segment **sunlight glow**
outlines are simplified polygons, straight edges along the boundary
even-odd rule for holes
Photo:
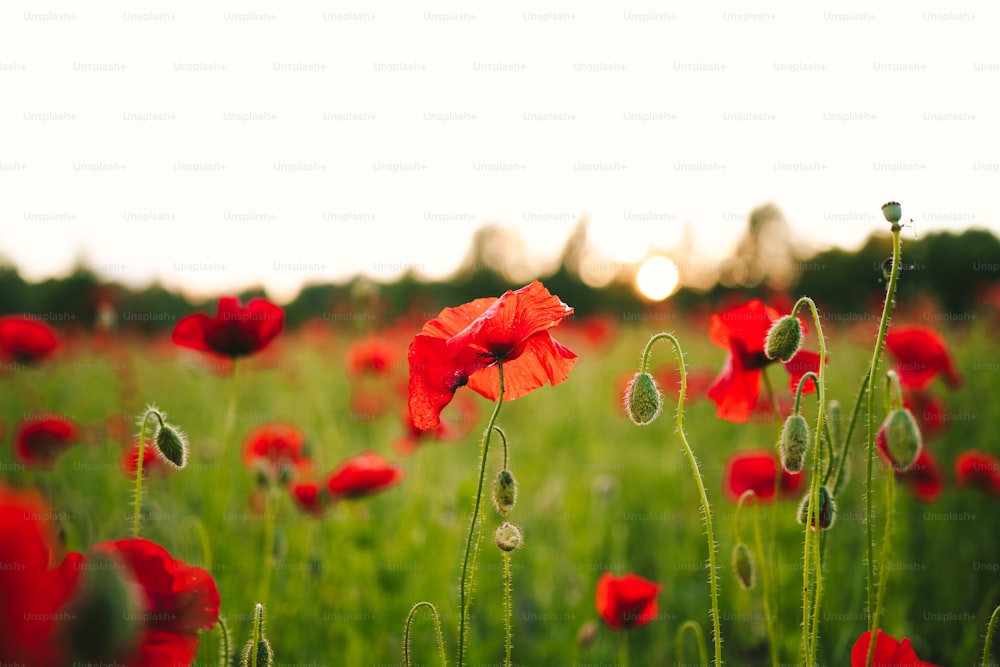
[[[641,265],[636,275],[636,288],[645,298],[655,301],[662,301],[672,294],[678,287],[679,279],[679,271],[674,261],[666,257],[660,256],[654,256],[645,260]]]

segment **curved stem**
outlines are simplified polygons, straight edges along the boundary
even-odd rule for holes
[[[683,408],[686,391],[686,371],[681,347],[676,337],[669,333],[660,333],[653,336],[647,344],[643,356],[643,368],[645,368],[652,345],[659,340],[664,339],[669,340],[673,346],[678,362],[680,377],[680,388],[676,418],[676,429],[684,447],[701,500],[703,518],[705,523],[709,552],[710,590],[712,606],[713,636],[715,648],[715,663],[717,667],[723,665],[721,648],[722,642],[720,624],[718,598],[718,579],[715,553],[716,547],[714,536],[711,510],[701,473],[696,459],[685,434],[683,423],[684,412]]]
[[[508,450],[507,441],[505,433],[502,428],[498,425],[494,425],[493,430],[497,432],[501,439],[503,446],[503,469],[506,470],[508,463]]]
[[[475,568],[475,563],[482,531],[479,517],[488,451],[491,438],[498,415],[503,402],[504,390],[503,362],[498,360],[498,368],[499,388],[496,402],[483,437],[478,486],[472,519],[470,526],[465,549],[460,587],[460,619],[457,662],[460,667],[464,662],[465,639],[468,624],[467,619],[471,603],[470,583],[468,580],[470,555],[474,552],[473,543],[475,535],[475,556],[473,556],[473,572]]]
[[[798,414],[800,411],[801,396],[804,390],[808,380],[812,379],[815,387],[819,382],[819,377],[816,372],[809,371],[802,376],[797,386],[793,409],[793,414]]]
[[[893,370],[889,370],[886,374],[886,403],[887,411],[901,406],[903,401],[902,387],[897,373]]]
[[[683,637],[686,630],[690,629],[694,635],[699,655],[699,664],[708,664],[708,659],[703,630],[700,624],[693,620],[687,620],[678,627],[675,640],[676,650],[676,663],[680,665],[687,664],[683,658]]]
[[[888,327],[893,305],[900,264],[900,226],[894,223],[892,227],[893,243],[892,265],[883,312],[872,358],[869,368],[867,399],[867,438],[865,503],[866,521],[867,609],[869,616],[870,641],[865,666],[871,667],[878,628],[873,610],[875,602],[874,580],[875,576],[873,524],[872,482],[875,434],[874,407],[874,395],[875,375],[881,354]]]
[[[819,371],[814,382],[817,387],[818,410],[814,440],[812,471],[810,483],[810,492],[806,515],[803,555],[803,614],[802,645],[806,655],[806,665],[812,665],[815,661],[815,634],[812,630],[811,615],[818,614],[818,608],[810,606],[809,595],[810,573],[810,549],[817,549],[811,543],[811,533],[820,531],[818,500],[819,493],[821,436],[823,432],[826,400],[825,395],[825,378],[826,352],[825,337],[815,303],[809,297],[801,297],[792,309],[791,317],[795,317],[798,310],[802,305],[807,305],[811,311],[819,342]],[[815,600],[818,605],[821,588],[822,573],[819,567],[818,554],[813,554],[815,565]],[[810,373],[807,373],[799,383],[798,391],[801,392]]]
[[[511,553],[507,551],[503,551],[504,569],[504,607],[505,639],[505,667],[511,667],[512,645],[512,580],[510,564]]]
[[[143,472],[143,462],[145,449],[146,429],[147,422],[151,416],[155,416],[159,422],[162,429],[163,423],[162,417],[158,410],[150,406],[146,410],[140,423],[140,438],[136,470],[136,477],[134,495],[132,537],[137,538],[139,534],[139,530],[141,521],[141,504]]]
[[[982,667],[989,667],[989,656],[994,628],[1000,615],[1000,605],[998,605],[991,616],[990,620],[987,627],[987,631],[985,639],[982,663]]]
[[[404,655],[404,663],[407,667],[411,667],[410,644],[410,639],[411,627],[414,617],[420,608],[428,608],[431,612],[435,627],[440,658],[442,667],[446,667],[447,663],[442,630],[439,614],[435,606],[429,602],[424,601],[416,603],[412,606],[405,623],[403,647]]]
[[[231,651],[229,631],[224,619],[221,615],[218,618],[218,626],[220,630],[219,656],[218,667],[231,667],[230,656]]]

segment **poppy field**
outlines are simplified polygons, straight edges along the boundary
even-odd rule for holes
[[[392,321],[316,319],[299,328],[286,327],[278,304],[223,296],[210,310],[187,314],[167,334],[148,337],[110,327],[71,332],[33,317],[0,317],[3,398],[0,412],[0,665],[690,665],[993,665],[1000,654],[993,639],[1000,596],[1000,444],[991,425],[999,421],[1000,359],[995,350],[1000,312],[988,305],[957,324],[921,305],[891,299],[839,318],[799,295],[738,296],[689,311],[666,309],[581,317],[542,281]],[[897,250],[884,279],[890,296],[899,277],[899,214],[886,207]]]

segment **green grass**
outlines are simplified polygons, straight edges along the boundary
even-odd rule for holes
[[[346,341],[335,331],[334,342],[315,348],[293,333],[284,334],[276,350],[240,369],[239,404],[228,454],[221,443],[229,379],[180,362],[188,356],[160,341],[125,340],[116,356],[82,345],[46,366],[9,373],[1,386],[0,414],[10,434],[21,417],[41,411],[62,412],[89,428],[89,443],[69,449],[51,473],[2,468],[5,482],[39,485],[49,495],[71,550],[128,536],[133,484],[117,470],[121,444],[106,437],[101,424],[115,413],[131,415],[155,401],[192,439],[189,469],[146,481],[142,535],[161,543],[176,557],[211,570],[237,649],[247,640],[262,564],[263,521],[246,506],[255,480],[242,466],[239,449],[249,429],[273,419],[295,424],[308,435],[320,474],[365,448],[379,451],[406,468],[405,482],[381,495],[337,506],[322,522],[300,514],[284,494],[278,507],[277,555],[268,598],[268,633],[279,665],[399,665],[403,623],[412,604],[427,599],[441,611],[450,665],[456,660],[459,567],[476,484],[479,439],[491,405],[479,396],[480,424],[460,443],[430,443],[408,458],[396,455],[391,444],[401,431],[397,413],[405,399],[386,381],[392,407],[382,417],[359,420],[349,409],[350,386],[343,362]],[[514,552],[514,662],[520,665],[615,664],[617,636],[602,625],[596,643],[584,649],[575,640],[582,625],[595,620],[593,588],[602,571],[632,572],[662,584],[659,619],[626,633],[632,665],[673,665],[675,629],[688,618],[700,622],[711,645],[707,553],[697,493],[673,426],[673,406],[649,427],[633,427],[621,410],[616,377],[635,368],[643,345],[654,328],[622,322],[611,349],[596,351],[573,341],[581,358],[566,382],[503,405],[499,420],[510,441],[510,464],[521,493],[508,519],[523,528],[524,548]],[[949,487],[939,502],[922,504],[900,486],[882,628],[897,638],[909,636],[922,659],[936,664],[977,665],[988,616],[1000,599],[1000,512],[995,498],[954,488],[953,460],[966,447],[1000,453],[994,425],[999,421],[997,365],[982,362],[997,359],[988,326],[945,332],[967,382],[953,393],[936,383],[956,418],[946,433],[928,444],[946,472]],[[760,588],[742,591],[729,568],[735,507],[720,492],[725,459],[734,451],[773,447],[779,425],[764,419],[740,425],[718,420],[711,403],[696,397],[687,409],[686,430],[702,469],[716,522],[723,648],[728,665],[769,665]],[[827,536],[819,664],[848,664],[851,645],[864,630],[863,423],[851,447],[852,478],[840,497],[838,522]],[[782,663],[797,664],[800,629],[802,530],[795,520],[796,501],[751,510],[777,538],[772,568]],[[503,662],[502,560],[490,537],[501,518],[484,502],[485,531],[473,603],[468,665],[498,665]],[[830,357],[828,394],[849,411],[870,351],[844,328],[827,330]],[[676,327],[690,368],[718,370],[725,355],[699,330]],[[430,617],[421,614],[413,626],[414,665],[438,664]],[[876,472],[876,535],[885,521],[883,472]],[[218,632],[203,636],[197,664],[213,664]],[[674,363],[667,344],[654,349],[653,367]],[[500,442],[494,438],[487,483],[500,467]],[[789,396],[784,370],[768,370],[783,396]],[[122,395],[122,374],[134,374],[137,394]],[[0,463],[14,460],[9,444],[0,451]],[[815,416],[815,399],[805,402],[807,419]],[[751,523],[744,519],[743,538],[750,543]],[[202,530],[212,552],[204,553]]]

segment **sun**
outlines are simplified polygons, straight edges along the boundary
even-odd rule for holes
[[[643,261],[636,275],[635,283],[638,290],[645,298],[654,301],[662,301],[672,294],[678,287],[679,279],[679,272],[677,266],[671,259],[661,256],[652,256]]]

